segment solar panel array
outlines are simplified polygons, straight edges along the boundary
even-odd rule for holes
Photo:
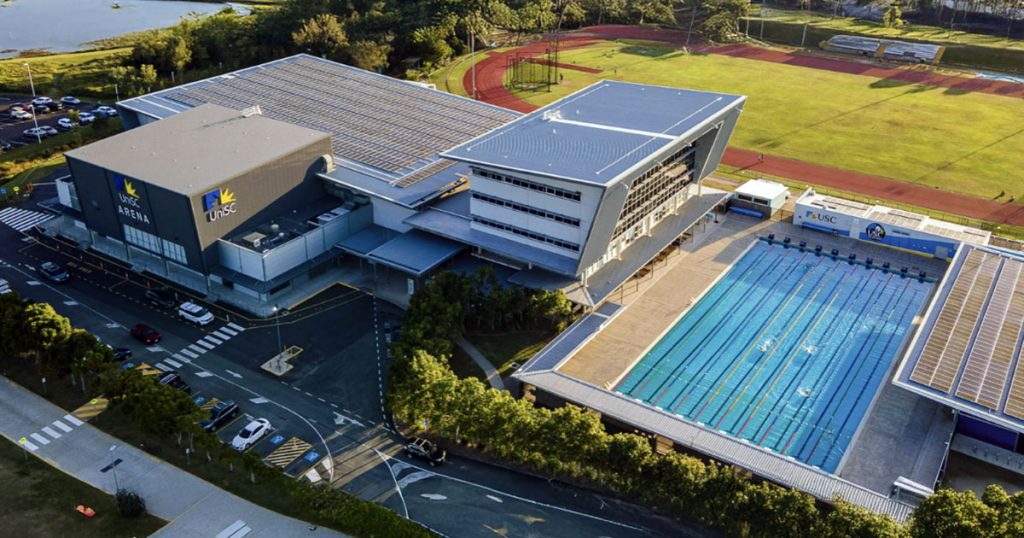
[[[420,181],[443,171],[458,163],[454,160],[442,159],[434,163],[419,169],[417,171],[402,177],[391,183],[393,185],[404,188],[414,184]]]
[[[996,411],[1000,410],[1012,417],[1024,419],[1024,361],[1019,359],[1021,342],[1024,331],[1024,260],[971,248],[943,304],[909,379],[948,394],[955,388],[956,397]]]
[[[988,239],[987,235],[970,228],[958,228],[956,229],[944,226],[941,226],[929,223],[924,226],[922,230],[933,234],[951,238],[963,242],[969,242],[973,243],[986,244]]]
[[[331,133],[334,156],[381,170],[395,176],[409,173],[436,160],[438,154],[514,119],[514,113],[342,65],[306,56],[299,56],[166,91],[161,96],[191,106],[210,103],[237,109],[258,105],[267,117]]]
[[[924,221],[925,217],[922,215],[894,209],[890,209],[885,211],[872,211],[869,217],[873,220],[898,226],[915,229]]]
[[[864,216],[870,210],[872,206],[857,202],[828,196],[822,199],[823,205],[828,208],[835,209],[841,209],[851,213],[856,213]]]

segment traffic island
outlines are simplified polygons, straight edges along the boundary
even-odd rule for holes
[[[262,369],[278,377],[285,375],[295,367],[289,361],[299,355],[304,350],[300,347],[296,346],[289,346],[285,350],[261,365]]]

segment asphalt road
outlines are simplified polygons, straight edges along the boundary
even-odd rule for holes
[[[32,119],[24,120],[16,120],[10,117],[8,110],[9,106],[14,103],[30,103],[32,96],[24,96],[0,95],[0,141],[6,141],[16,146],[24,145],[28,143],[33,143],[35,139],[29,139],[23,136],[24,131],[35,126]],[[64,110],[39,115],[35,118],[40,126],[47,125],[55,128],[58,120],[67,116],[67,112],[70,107],[65,106]],[[89,103],[83,102],[75,108],[81,111],[91,111],[100,105],[96,103]],[[51,96],[58,100],[61,96]]]
[[[53,241],[42,242],[26,237],[0,222],[0,273],[21,295],[52,304],[56,310],[112,346],[133,348],[133,362],[161,370],[177,370],[192,388],[197,402],[209,406],[214,399],[236,401],[244,413],[218,433],[227,442],[252,416],[270,419],[275,431],[251,448],[263,457],[276,458],[287,473],[294,476],[310,475],[366,499],[372,500],[448,536],[615,537],[666,536],[712,536],[708,531],[676,523],[634,506],[571,487],[460,458],[436,469],[401,455],[402,439],[391,430],[382,405],[387,362],[383,322],[400,323],[400,312],[362,292],[339,285],[305,301],[277,320],[252,320],[219,305],[208,305],[218,318],[207,327],[198,327],[143,302],[145,288],[160,283],[125,271],[113,263]],[[282,344],[303,346],[294,371],[279,379],[258,368],[276,349],[279,328]],[[41,280],[36,269],[44,260],[65,264],[75,276],[69,282],[55,287]],[[128,328],[141,321],[158,329],[164,338],[154,346],[145,346],[129,337]],[[33,201],[52,194],[52,188],[45,185],[33,192]],[[38,205],[24,205],[23,209],[42,210]]]

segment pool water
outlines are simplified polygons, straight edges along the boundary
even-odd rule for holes
[[[831,472],[835,470],[917,314],[933,288],[934,283],[803,249],[760,240],[654,345],[616,387],[617,392],[713,429]]]

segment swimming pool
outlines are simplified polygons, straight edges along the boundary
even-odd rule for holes
[[[806,249],[760,240],[665,334],[620,381],[615,391],[698,423],[833,473],[918,312],[935,284],[931,282]]]

